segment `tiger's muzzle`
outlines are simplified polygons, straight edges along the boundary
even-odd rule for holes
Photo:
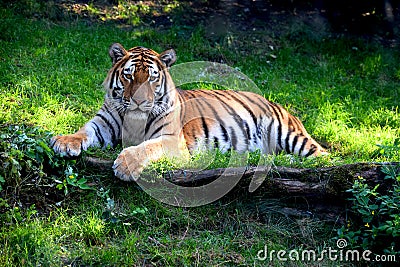
[[[131,97],[129,100],[125,100],[124,102],[124,106],[127,110],[132,111],[140,111],[145,112],[147,113],[151,111],[153,107],[153,102],[146,99],[142,99],[134,98]]]

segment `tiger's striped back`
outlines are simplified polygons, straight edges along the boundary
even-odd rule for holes
[[[271,154],[283,151],[307,157],[311,155],[317,156],[326,152],[316,141],[311,138],[300,121],[280,106],[267,100],[261,96],[250,92],[198,90],[179,90],[180,96],[185,108],[185,118],[183,129],[188,148],[192,151],[205,144],[208,148],[213,147],[225,151],[231,147],[240,152],[260,150],[266,154]]]

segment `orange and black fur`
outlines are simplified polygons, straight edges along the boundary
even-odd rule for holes
[[[116,175],[123,180],[136,180],[149,162],[157,160],[165,155],[181,157],[186,157],[196,149],[207,149],[218,148],[223,152],[232,148],[240,152],[260,150],[263,154],[271,154],[283,151],[303,156],[317,156],[327,153],[306,131],[300,120],[290,114],[282,107],[265,99],[261,96],[250,92],[225,90],[181,90],[176,87],[167,69],[176,61],[175,51],[171,49],[159,54],[149,48],[139,47],[126,50],[117,42],[111,46],[109,52],[113,64],[103,84],[107,92],[103,106],[93,118],[74,134],[53,137],[51,144],[56,152],[75,157],[91,146],[113,146],[121,141],[126,147],[115,160],[113,168]]]

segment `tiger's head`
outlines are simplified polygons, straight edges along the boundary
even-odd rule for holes
[[[114,43],[109,50],[109,54],[112,60],[113,65],[108,74],[103,84],[107,92],[107,97],[113,104],[118,111],[123,114],[128,112],[142,118],[146,118],[151,114],[158,115],[167,109],[169,104],[164,98],[168,91],[175,87],[167,69],[176,61],[176,54],[173,49],[167,50],[159,54],[151,49],[140,47],[134,47],[128,50],[118,43]]]

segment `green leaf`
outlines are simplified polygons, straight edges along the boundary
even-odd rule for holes
[[[87,181],[87,179],[83,178],[82,178],[78,180],[77,183],[77,184],[82,185],[80,184],[85,184]]]
[[[378,209],[379,206],[375,204],[371,205],[368,207],[372,210],[374,210]]]
[[[57,184],[56,187],[58,190],[62,190],[64,186],[63,184]]]
[[[93,188],[91,187],[86,184],[79,184],[79,188],[85,190],[89,190]]]

